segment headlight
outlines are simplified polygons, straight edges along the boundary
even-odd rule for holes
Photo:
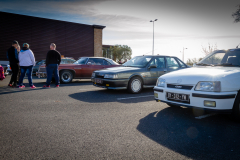
[[[93,71],[92,76],[93,77],[95,77],[95,73]]]
[[[156,86],[161,87],[165,87],[165,79],[163,79],[159,78],[157,81],[157,82]]]
[[[195,88],[196,91],[207,91],[216,92],[220,92],[221,90],[221,82],[219,81],[206,81],[204,82],[198,82],[197,86]]]
[[[114,79],[118,78],[117,74],[106,74],[105,73],[104,78]]]

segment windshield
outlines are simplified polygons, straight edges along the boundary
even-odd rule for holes
[[[138,67],[142,68],[146,66],[152,58],[153,57],[147,56],[137,56],[139,57],[135,57],[131,59],[122,65],[122,66],[129,67]]]
[[[88,58],[80,58],[80,59],[73,63],[74,64],[86,64],[86,62]]]
[[[110,63],[111,61],[111,64],[116,65],[120,65],[118,63],[111,59],[107,59]]]
[[[201,60],[197,65],[212,66],[240,66],[240,49],[231,49],[227,51],[223,50],[219,50],[215,51]]]

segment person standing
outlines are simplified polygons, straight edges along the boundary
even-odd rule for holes
[[[22,50],[20,51],[18,57],[19,55],[19,62],[21,73],[18,84],[20,89],[25,87],[23,84],[23,80],[26,73],[27,72],[28,79],[30,88],[33,88],[31,89],[37,88],[33,85],[32,80],[32,69],[35,64],[35,58],[33,53],[29,48],[29,44],[25,43],[24,42]]]
[[[60,82],[59,79],[59,74],[58,67],[61,62],[61,55],[56,49],[56,45],[53,43],[51,43],[50,46],[50,51],[48,51],[46,59],[46,64],[47,78],[46,85],[42,86],[45,88],[50,88],[50,84],[52,79],[52,75],[54,72],[55,82],[56,87],[59,87]]]
[[[12,75],[9,83],[8,86],[12,87],[16,87],[17,85],[17,77],[19,69],[18,64],[19,63],[17,49],[16,49],[18,45],[18,43],[15,39],[12,43],[12,45],[7,51],[7,57],[9,61],[10,66],[12,71]]]

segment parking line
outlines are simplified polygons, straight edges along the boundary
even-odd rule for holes
[[[216,113],[212,113],[214,114],[209,114],[196,117],[194,118],[197,119],[201,119],[205,118],[216,115]]]
[[[121,98],[117,98],[117,100],[132,99],[135,98],[150,97],[152,96],[153,98],[153,95],[146,95],[148,96],[143,96],[133,97]]]

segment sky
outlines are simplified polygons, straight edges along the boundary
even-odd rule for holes
[[[93,25],[94,24],[106,26],[103,31],[103,44],[108,45],[113,45],[118,44],[123,45],[127,45],[132,48],[133,56],[142,55],[151,55],[153,48],[153,24],[150,20],[158,19],[154,23],[154,54],[176,56],[182,59],[183,47],[184,49],[184,62],[188,59],[205,57],[202,48],[206,48],[210,45],[215,46],[219,49],[224,49],[235,48],[240,42],[240,23],[234,23],[234,18],[230,15],[237,10],[237,6],[240,2],[239,0],[225,0],[223,1],[209,0],[134,0],[70,0],[66,1],[62,0],[39,0],[35,1],[23,0],[0,0],[0,11],[53,19]]]

